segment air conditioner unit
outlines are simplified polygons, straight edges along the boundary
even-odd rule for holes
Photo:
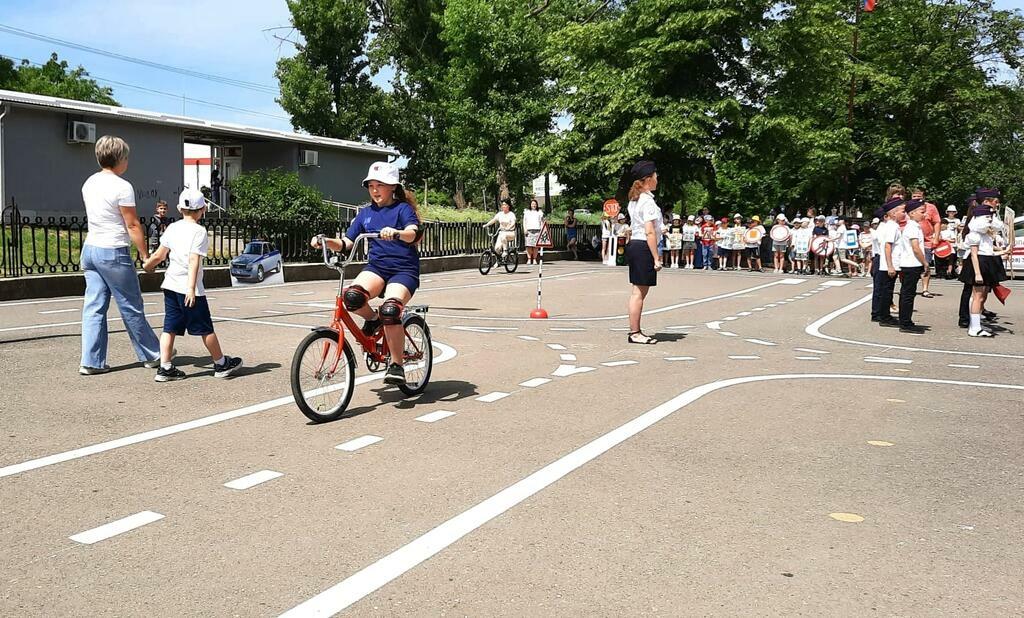
[[[300,166],[313,167],[318,166],[318,151],[312,150],[300,150]]]
[[[69,128],[68,143],[96,143],[96,125],[93,123],[89,123],[77,121],[73,121]]]

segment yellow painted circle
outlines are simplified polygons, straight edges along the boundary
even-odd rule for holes
[[[858,523],[864,521],[864,517],[856,514],[850,513],[832,513],[828,516],[838,521],[849,523]]]
[[[870,440],[867,442],[869,445],[885,447],[893,446],[895,444],[887,441],[874,440]]]

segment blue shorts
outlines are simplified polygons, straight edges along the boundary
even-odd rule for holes
[[[414,294],[419,286],[419,273],[415,271],[401,270],[394,270],[381,268],[372,264],[367,264],[364,268],[365,271],[371,272],[379,276],[385,281],[385,285],[392,283],[397,283],[402,285],[408,289],[410,294]]]
[[[211,316],[206,296],[196,296],[194,305],[190,307],[185,306],[185,295],[180,293],[164,289],[165,310],[163,332],[170,333],[181,336],[187,333],[194,336],[204,336],[214,332]]]

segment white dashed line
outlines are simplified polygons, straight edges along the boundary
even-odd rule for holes
[[[776,346],[777,344],[775,343],[758,339],[749,338],[744,340],[748,342],[759,345],[768,346]]]
[[[630,365],[637,364],[639,361],[631,360],[623,360],[621,361],[616,361],[606,362],[600,363],[604,366],[609,367],[613,367]]]
[[[740,318],[734,316],[724,317],[723,321],[734,321]]]
[[[629,328],[621,328],[615,327],[617,328],[610,328],[609,330],[613,332],[629,332]]]
[[[218,309],[218,310],[229,311],[236,311],[240,309],[238,307],[228,306],[223,306]]]
[[[798,359],[796,360],[813,361],[817,361],[822,359],[820,357],[812,356],[798,356],[794,358]]]
[[[766,305],[766,307],[771,308],[773,308],[777,306],[777,304],[773,303],[771,304]]]
[[[948,367],[955,368],[978,369],[981,367],[977,365],[961,364],[948,364]]]
[[[694,361],[697,359],[694,357],[690,357],[685,356],[681,357],[666,357],[665,360],[668,361]]]
[[[914,361],[907,359],[886,358],[882,357],[864,357],[863,361],[873,363],[896,364],[910,364]]]
[[[366,435],[336,446],[335,449],[349,452],[353,452],[370,445],[374,444],[383,440],[382,437],[371,435]]]
[[[737,313],[737,316],[739,316],[743,317],[751,315],[751,312],[747,311],[743,312],[741,312]]]
[[[291,294],[291,296],[304,296],[313,295],[316,293],[312,291],[308,291],[306,292],[296,292]]]
[[[73,541],[84,544],[90,545],[154,522],[164,518],[164,515],[150,511],[144,511],[69,537]]]
[[[555,332],[583,332],[587,330],[585,328],[567,327],[562,328],[554,327],[549,329],[550,331]]]
[[[539,339],[535,337],[523,335],[516,337],[521,340],[528,341],[539,341]]]
[[[795,351],[810,353],[815,354],[830,354],[830,352],[826,351],[819,350],[806,348],[794,348]]]
[[[578,358],[573,354],[560,354],[560,360],[562,361],[571,362],[575,362]]]
[[[717,330],[716,331],[721,329],[721,321],[712,321],[714,322],[709,322],[705,324],[706,327],[713,330]]]
[[[755,355],[731,355],[727,357],[732,360],[760,360],[760,357]]]
[[[509,393],[502,392],[496,391],[480,397],[476,398],[476,400],[485,403],[492,403],[509,396]]]
[[[731,337],[737,337],[739,336],[735,333],[728,331],[720,331],[719,334],[724,336]]]
[[[50,310],[37,312],[41,315],[49,315],[54,314],[76,312],[81,311],[81,308],[72,308],[68,309]]]
[[[245,490],[273,479],[283,476],[283,473],[270,470],[262,470],[251,474],[229,482],[224,484],[224,487],[237,490]]]
[[[572,365],[568,365],[562,364],[550,375],[557,377],[566,377],[581,373],[591,372],[596,369],[592,367],[579,367]]]
[[[253,296],[249,296],[243,297],[246,299],[262,299],[269,298],[269,295],[255,295]]]
[[[443,410],[439,410],[416,418],[414,420],[426,423],[433,423],[456,414],[454,412]]]
[[[765,308],[763,307],[757,307],[756,309],[755,307],[752,311],[756,312],[760,312],[765,310]]]
[[[678,330],[691,329],[695,327],[692,325],[680,325],[678,326],[668,326],[664,328],[667,330]]]
[[[553,350],[559,351],[568,349],[566,347],[560,344],[547,344],[547,347]]]
[[[531,379],[519,384],[519,386],[530,388],[535,388],[552,381],[550,379],[538,377]]]

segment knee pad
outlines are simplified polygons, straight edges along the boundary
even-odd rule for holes
[[[383,324],[388,325],[396,325],[401,324],[402,316],[404,309],[404,304],[397,299],[389,298],[380,306],[379,313]]]
[[[354,285],[345,289],[343,296],[344,303],[347,310],[351,311],[355,311],[360,309],[366,305],[369,299],[369,292],[359,285]]]

